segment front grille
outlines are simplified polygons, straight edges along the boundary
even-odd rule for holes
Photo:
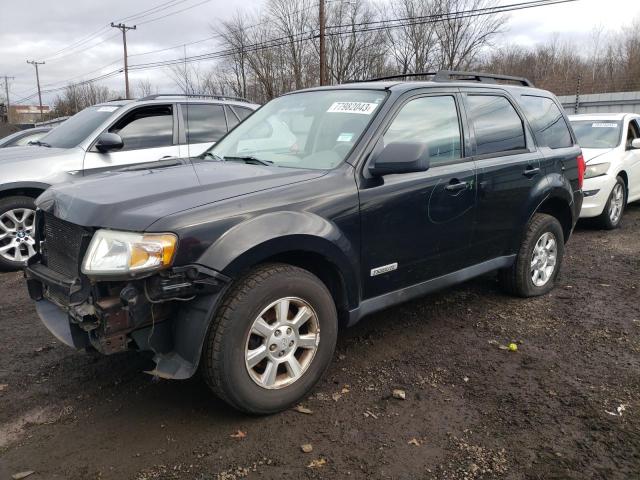
[[[80,270],[80,265],[88,237],[87,233],[82,227],[60,219],[49,213],[44,213],[42,228],[42,236],[44,241],[42,255],[44,264],[54,271],[69,278],[74,278],[78,277]]]

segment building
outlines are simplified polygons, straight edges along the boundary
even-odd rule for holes
[[[33,124],[42,120],[39,105],[10,105],[10,118],[12,123],[17,124]],[[42,113],[45,118],[51,111],[51,107],[47,105],[42,105]]]

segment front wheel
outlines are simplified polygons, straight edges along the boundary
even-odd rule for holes
[[[13,271],[22,268],[28,258],[35,254],[33,233],[35,216],[35,204],[33,198],[24,196],[12,196],[0,200],[0,270]]]
[[[529,297],[543,295],[552,290],[563,260],[564,248],[564,236],[562,228],[557,219],[551,215],[538,213],[534,215],[528,225],[527,230],[520,246],[515,262],[511,267],[499,271],[499,280],[505,290],[512,294],[523,297]]]
[[[613,188],[602,213],[597,219],[597,223],[604,229],[610,230],[619,228],[624,211],[626,202],[626,185],[622,177],[617,177],[616,182]]]
[[[284,410],[304,397],[319,380],[331,362],[337,338],[337,313],[331,294],[320,280],[308,271],[285,264],[270,264],[258,268],[239,280],[229,292],[215,316],[206,338],[202,361],[202,372],[207,383],[218,396],[237,409],[254,414],[268,414]]]

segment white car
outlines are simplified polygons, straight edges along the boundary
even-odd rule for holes
[[[581,147],[586,164],[585,178],[583,188],[584,198],[580,218],[596,218],[601,227],[608,229],[617,228],[620,224],[626,204],[640,199],[640,115],[627,113],[609,113],[605,114],[585,114],[568,116],[577,138],[578,143]]]

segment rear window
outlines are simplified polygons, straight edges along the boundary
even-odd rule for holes
[[[571,123],[577,138],[578,144],[583,148],[613,148],[620,144],[622,123],[621,121],[602,119],[604,120],[572,120]]]
[[[524,128],[520,117],[512,105],[505,97],[494,95],[470,95],[466,98],[470,108],[470,115],[474,127],[476,142],[476,155],[484,155],[498,153],[508,153],[514,151],[522,150],[526,148]]]
[[[571,147],[573,143],[569,129],[562,113],[553,100],[549,98],[536,96],[522,95],[520,103],[530,123],[539,146],[545,146],[553,149]]]

